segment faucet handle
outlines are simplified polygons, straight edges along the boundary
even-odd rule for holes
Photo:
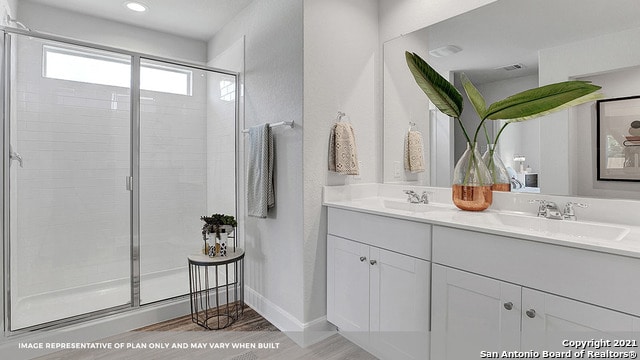
[[[589,206],[588,204],[575,202],[567,202],[565,206],[565,209],[572,208],[575,206],[582,208],[588,208]]]
[[[547,206],[550,203],[546,200],[536,199],[532,200],[529,200],[529,204],[539,203],[537,204],[539,204],[537,216],[546,216]]]
[[[574,207],[575,206],[582,208],[586,208],[590,205],[587,204],[574,202],[567,202],[565,205],[563,212],[563,219],[573,220],[577,220],[577,218],[575,214]]]
[[[418,194],[413,190],[403,190],[403,191],[407,196],[407,202],[412,203],[416,203],[420,201],[420,198]]]
[[[423,191],[421,196],[420,198],[420,202],[424,204],[428,204],[429,202],[429,195],[433,195],[433,192],[431,191],[425,191],[427,190]]]

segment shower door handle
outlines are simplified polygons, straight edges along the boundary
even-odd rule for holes
[[[23,165],[23,160],[21,155],[13,150],[11,144],[10,146],[9,155],[10,161],[12,161],[17,160],[19,163],[19,165],[22,169]]]

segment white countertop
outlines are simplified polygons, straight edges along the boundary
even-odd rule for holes
[[[640,258],[640,226],[592,221],[555,220],[540,218],[530,213],[490,209],[480,212],[463,211],[450,204],[445,203],[446,190],[434,189],[431,198],[441,202],[432,204],[427,211],[414,211],[398,209],[405,198],[384,196],[398,191],[381,190],[376,188],[385,184],[373,184],[355,189],[344,189],[349,186],[326,187],[323,204],[328,207],[343,209],[448,227],[492,234],[545,243],[626,256]],[[390,204],[395,204],[393,209],[385,205],[386,200]]]

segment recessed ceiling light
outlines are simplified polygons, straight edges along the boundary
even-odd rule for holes
[[[125,5],[127,8],[133,11],[138,12],[144,12],[148,10],[148,8],[147,6],[137,2],[126,2]]]

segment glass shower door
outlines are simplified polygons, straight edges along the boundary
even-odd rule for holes
[[[217,213],[236,215],[235,139],[236,113],[236,83],[235,76],[189,66],[179,65],[143,58],[141,62],[140,123],[140,303],[143,305],[189,293],[187,256],[199,252],[203,245],[201,216]]]
[[[5,140],[11,144],[9,171],[9,204],[10,327],[12,331],[79,315],[131,304],[131,193],[127,188],[131,167],[130,85],[131,60],[129,56],[16,35],[10,35],[12,53],[9,96],[11,101],[5,112],[10,120],[5,122]]]

